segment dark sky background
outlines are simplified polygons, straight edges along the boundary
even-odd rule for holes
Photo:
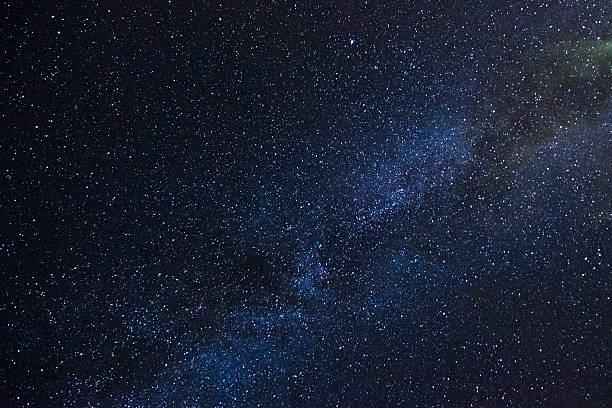
[[[1,406],[204,407],[354,407],[358,406],[603,407],[610,403],[612,367],[610,300],[612,280],[612,7],[608,1],[479,1],[175,2],[4,2],[0,13],[1,177],[0,269],[1,273],[0,402]]]

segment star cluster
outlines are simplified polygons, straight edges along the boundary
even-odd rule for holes
[[[612,265],[612,9],[607,1],[412,1],[400,2],[179,2],[3,5],[1,36],[3,222],[0,237],[2,284],[1,401],[4,406],[220,407],[489,406],[606,406],[611,394],[610,322]]]

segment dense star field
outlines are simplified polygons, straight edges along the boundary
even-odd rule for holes
[[[9,407],[388,407],[605,407],[612,399],[612,4],[608,0],[458,1],[173,2],[3,2],[0,20],[2,136],[0,140],[1,199],[0,262],[1,274],[0,406]]]

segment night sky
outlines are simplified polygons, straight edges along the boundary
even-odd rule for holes
[[[612,13],[609,0],[458,1],[198,2],[172,1],[54,2],[3,2],[0,18],[1,209],[0,238],[0,406],[45,407],[599,407],[612,406]]]

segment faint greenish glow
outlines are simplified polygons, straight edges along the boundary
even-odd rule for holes
[[[551,49],[551,57],[559,62],[559,73],[564,72],[568,73],[570,72],[581,77],[594,77],[607,71],[607,67],[610,67],[610,72],[612,72],[612,41],[581,41],[579,42],[571,42],[565,43]]]

